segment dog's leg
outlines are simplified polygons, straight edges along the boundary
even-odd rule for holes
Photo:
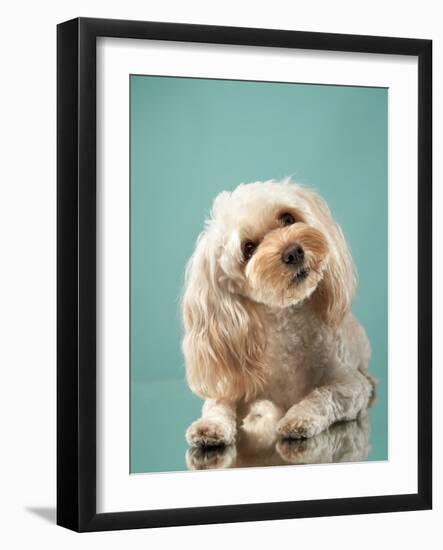
[[[346,420],[354,420],[360,412],[367,408],[372,393],[373,387],[366,377],[357,371],[345,379],[315,389],[299,402],[290,408],[277,426],[278,433],[285,438],[309,438],[321,432],[336,422]]]
[[[235,440],[237,427],[236,422],[236,404],[213,400],[206,400],[203,406],[202,413],[202,417],[197,420],[190,425],[186,433],[186,439],[189,445],[194,446],[205,446],[228,445],[232,444]]]

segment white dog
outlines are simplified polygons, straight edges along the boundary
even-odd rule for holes
[[[364,330],[349,311],[355,287],[355,275],[351,256],[340,228],[334,221],[326,204],[315,192],[287,180],[282,182],[270,181],[239,185],[233,192],[222,192],[215,200],[210,218],[198,240],[186,271],[183,311],[185,333],[183,343],[188,383],[191,389],[205,400],[201,417],[188,428],[186,438],[191,446],[228,445],[234,443],[240,418],[245,429],[266,431],[272,425],[283,438],[306,438],[314,436],[338,421],[355,419],[368,406],[375,382],[367,372],[370,347]]]

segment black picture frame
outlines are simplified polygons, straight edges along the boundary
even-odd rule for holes
[[[430,509],[432,505],[432,177],[432,44],[430,40],[336,34],[137,21],[78,18],[59,24],[57,31],[57,301],[57,524],[78,531],[90,531],[281,519]],[[127,38],[352,52],[409,55],[418,57],[418,358],[418,490],[416,494],[269,503],[110,513],[96,513],[96,208],[96,37]]]

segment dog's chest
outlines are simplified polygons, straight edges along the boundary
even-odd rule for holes
[[[320,327],[317,318],[307,312],[295,309],[293,310],[283,310],[270,313],[268,319],[266,361],[266,383],[264,389],[264,397],[268,398],[283,407],[289,407],[318,385],[323,376],[330,352],[330,344],[328,336]]]

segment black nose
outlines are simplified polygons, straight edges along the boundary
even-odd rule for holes
[[[304,251],[302,246],[298,244],[288,246],[283,252],[282,255],[282,260],[284,264],[297,266],[301,264],[304,259]]]

